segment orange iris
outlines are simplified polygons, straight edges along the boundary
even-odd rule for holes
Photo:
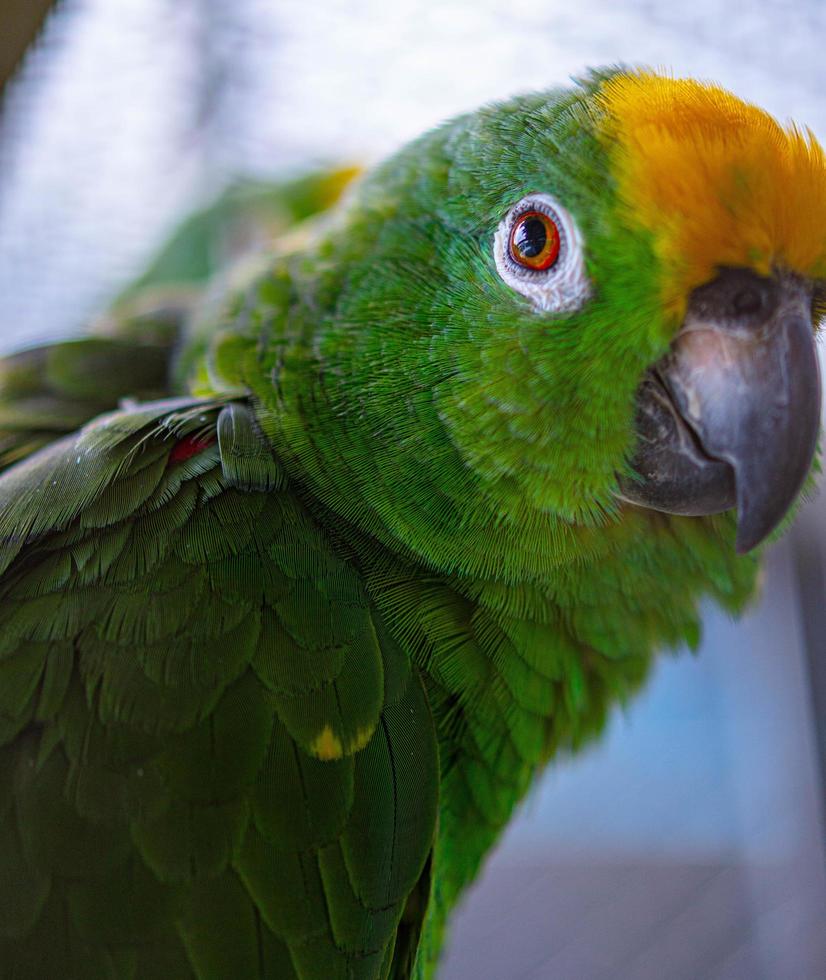
[[[545,213],[538,211],[528,211],[518,217],[511,231],[509,244],[511,256],[518,264],[526,268],[539,271],[547,270],[556,262],[560,251],[560,235],[555,222]]]

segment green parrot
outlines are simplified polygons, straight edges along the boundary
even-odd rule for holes
[[[817,141],[714,86],[624,68],[595,72],[566,88],[516,98],[458,118],[422,136],[339,194],[341,174],[231,198],[190,222],[103,326],[86,338],[11,355],[0,366],[0,970],[2,979],[404,980],[434,975],[448,916],[537,774],[557,753],[575,750],[601,732],[609,712],[641,688],[657,650],[698,643],[703,596],[736,613],[754,592],[758,545],[781,525],[814,466],[821,408],[815,336],[826,278],[826,162]],[[255,214],[267,201],[279,241],[224,274],[210,242],[217,215]]]

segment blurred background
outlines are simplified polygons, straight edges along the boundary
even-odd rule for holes
[[[826,138],[825,6],[816,0],[696,0],[688,5],[645,0],[527,0],[418,3],[407,0],[329,0],[315,4],[286,0],[4,0],[0,19],[0,352],[79,331],[143,269],[180,218],[240,177],[294,176],[311,167],[340,162],[369,163],[442,118],[491,99],[558,83],[590,66],[618,62],[643,63],[713,80]],[[440,980],[816,980],[826,976],[826,866],[823,847],[826,746],[826,619],[824,563],[826,504],[822,496],[806,505],[792,534],[770,554],[761,602],[737,625],[709,608],[701,653],[663,658],[645,695],[614,719],[601,744],[573,760],[560,760],[534,790],[458,914]]]

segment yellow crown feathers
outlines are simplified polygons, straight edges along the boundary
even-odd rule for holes
[[[713,85],[643,72],[615,75],[603,84],[597,99],[603,112],[602,133],[608,141],[625,218],[650,232],[663,269],[663,301],[668,312],[681,318],[689,291],[712,278],[719,266],[745,266],[765,275],[779,266],[816,279],[826,275],[826,157],[813,135],[793,127],[783,128],[766,112]]]

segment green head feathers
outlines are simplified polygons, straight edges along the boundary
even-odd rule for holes
[[[646,371],[665,354],[680,326],[692,291],[723,266],[748,266],[763,276],[795,250],[779,235],[776,253],[755,253],[747,228],[723,229],[725,241],[709,230],[697,244],[698,210],[710,214],[750,177],[747,169],[777,134],[763,132],[768,116],[713,88],[646,75],[610,72],[594,75],[574,88],[520,97],[447,123],[416,141],[360,181],[322,234],[301,254],[288,257],[256,287],[280,314],[263,335],[265,371],[243,379],[259,396],[269,432],[326,504],[359,527],[443,570],[511,579],[536,577],[574,556],[600,555],[628,537],[630,527],[663,526],[663,517],[630,512],[619,485],[631,481],[638,390]],[[501,261],[517,221],[536,204],[559,227],[561,250],[553,268],[538,272]],[[815,148],[800,148],[793,165],[815,172],[808,183],[826,199],[826,180]],[[757,148],[725,130],[737,111],[764,139]],[[697,159],[696,144],[720,133],[723,144],[715,167]],[[715,511],[731,507],[729,488],[713,492]],[[808,254],[794,271],[812,277],[818,270]],[[668,166],[673,186],[650,177],[657,165]],[[679,187],[701,187],[693,202],[680,199]],[[737,204],[752,224],[757,199]]]

